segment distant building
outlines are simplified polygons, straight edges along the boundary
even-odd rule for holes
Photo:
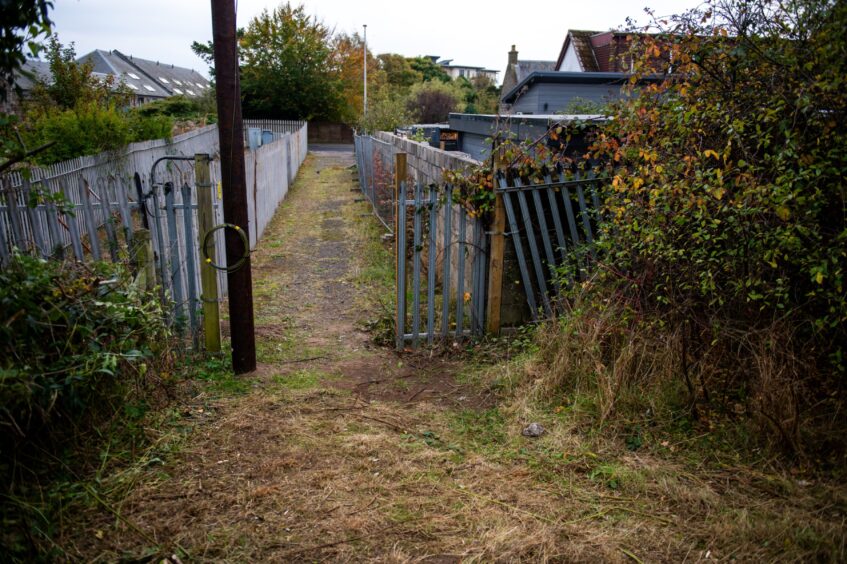
[[[165,63],[125,55],[117,50],[108,51],[96,50],[77,59],[79,63],[91,61],[95,73],[114,76],[118,82],[122,82],[135,93],[134,104],[139,104],[176,95],[183,95],[189,97],[200,97],[211,85],[210,81],[194,70]]]
[[[452,79],[465,78],[470,81],[478,77],[485,77],[491,80],[492,83],[496,84],[499,71],[484,68],[484,67],[456,65],[451,64],[453,59],[443,60],[439,60],[439,56],[432,56],[430,55],[426,57],[430,59],[436,64],[440,66]]]

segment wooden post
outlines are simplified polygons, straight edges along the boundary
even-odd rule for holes
[[[493,222],[491,228],[491,240],[489,260],[489,276],[488,299],[486,316],[487,322],[487,332],[496,336],[500,331],[503,277],[504,267],[506,217],[502,194],[497,192],[496,196]],[[496,184],[496,172],[502,168],[502,154],[498,149],[495,153],[494,170]]]
[[[407,176],[407,154],[400,152],[395,155],[394,197],[395,205],[394,232],[395,260],[395,284],[399,285],[401,280],[405,280],[400,270],[405,268],[405,248],[401,249],[399,245],[400,238],[398,232],[401,223],[399,220],[399,214],[406,213],[406,209],[405,202],[399,202],[400,187],[401,183],[405,181]],[[396,309],[395,319],[397,324],[400,324],[405,327],[405,308],[402,308],[399,299],[395,305]],[[398,295],[401,291],[405,296],[406,288],[398,288]]]
[[[205,346],[207,351],[216,353],[221,351],[220,322],[218,296],[217,277],[214,268],[206,262],[204,256],[214,256],[215,250],[214,242],[211,237],[205,253],[203,249],[205,234],[215,226],[212,199],[212,188],[210,173],[210,158],[208,154],[195,154],[195,174],[198,209],[198,224],[200,272],[201,278],[201,296],[203,315]]]
[[[132,237],[131,258],[135,263],[136,273],[134,281],[137,287],[147,291],[152,290],[156,284],[156,273],[154,261],[154,255],[150,230],[142,228],[135,231]]]
[[[221,159],[221,180],[223,191],[222,201],[224,221],[249,234],[250,230],[245,168],[243,127],[241,108],[235,5],[234,0],[211,0],[219,142]],[[257,363],[256,356],[252,279],[250,249],[245,249],[241,239],[234,229],[227,229],[225,237],[227,264],[231,265],[242,260],[241,266],[227,273],[233,372],[238,375],[254,371]]]

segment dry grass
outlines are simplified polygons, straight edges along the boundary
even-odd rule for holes
[[[351,200],[349,171],[311,156],[266,240],[286,242],[282,247],[267,246],[257,258],[257,313],[263,333],[263,369],[247,382],[247,394],[193,400],[205,407],[187,410],[196,427],[177,452],[133,469],[133,488],[76,514],[57,541],[73,560],[104,561],[178,554],[184,562],[366,561],[385,562],[670,562],[710,560],[777,561],[843,561],[847,499],[843,486],[817,479],[808,480],[713,455],[692,434],[663,437],[644,431],[644,444],[631,451],[607,423],[621,406],[615,377],[601,382],[608,399],[596,406],[583,399],[591,391],[592,375],[608,366],[601,352],[560,349],[549,366],[519,360],[497,366],[486,376],[517,399],[486,410],[463,409],[458,394],[447,401],[391,401],[379,395],[364,396],[346,381],[360,372],[380,380],[395,376],[398,361],[435,363],[430,359],[398,359],[392,353],[371,347],[354,329],[367,305],[343,292],[365,268],[355,253],[334,267],[338,255],[327,252],[323,262],[311,259],[335,245],[352,245],[360,235],[362,205],[338,204],[348,237],[326,239],[298,221],[318,213],[308,202]],[[637,360],[645,351],[624,349],[617,357],[630,375],[650,371]],[[537,440],[521,436],[521,428],[531,421],[541,422],[549,431]],[[566,396],[561,385],[575,373],[582,379]],[[291,365],[292,359],[319,356],[326,358]],[[292,292],[303,292],[301,299],[291,300]]]

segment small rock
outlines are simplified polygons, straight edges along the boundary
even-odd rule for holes
[[[538,437],[544,434],[545,430],[543,426],[538,423],[534,422],[523,428],[522,435],[528,437]]]

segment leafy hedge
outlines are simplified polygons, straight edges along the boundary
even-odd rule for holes
[[[17,254],[12,263],[0,271],[0,422],[4,430],[3,451],[26,440],[37,440],[39,433],[60,419],[66,426],[94,411],[105,409],[106,400],[129,384],[135,385],[145,380],[151,363],[155,363],[167,344],[168,332],[157,297],[145,295],[133,286],[127,273],[118,266],[104,263],[89,267],[77,264],[48,261]]]

